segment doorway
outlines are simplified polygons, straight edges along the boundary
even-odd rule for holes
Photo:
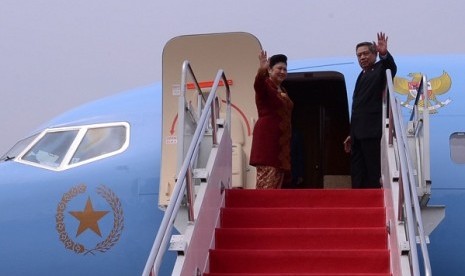
[[[344,77],[340,72],[304,72],[300,73],[289,73],[283,84],[294,104],[292,119],[292,129],[293,133],[291,151],[293,181],[289,188],[317,188],[350,187],[350,166],[349,159],[350,155],[344,152],[343,142],[349,134],[349,115],[347,95]]]

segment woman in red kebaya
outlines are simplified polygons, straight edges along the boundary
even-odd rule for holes
[[[262,51],[259,55],[260,66],[254,82],[255,98],[258,114],[258,119],[254,127],[252,145],[250,159],[250,165],[255,166],[257,171],[256,189],[280,189],[284,181],[290,179],[291,162],[290,157],[291,129],[291,117],[293,104],[286,91],[281,85],[287,75],[287,57],[282,54],[274,55],[268,59],[266,51]]]

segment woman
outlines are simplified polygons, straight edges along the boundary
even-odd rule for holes
[[[290,177],[291,164],[290,157],[291,125],[291,116],[293,104],[284,88],[281,85],[287,75],[287,57],[282,54],[274,55],[268,60],[266,51],[262,51],[259,55],[260,66],[254,82],[255,98],[258,114],[258,119],[254,128],[252,145],[250,159],[250,165],[255,166],[257,171],[256,189],[280,189],[284,181],[288,181]]]

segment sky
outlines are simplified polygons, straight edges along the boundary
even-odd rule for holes
[[[285,53],[290,60],[318,57],[336,57],[353,56],[357,42],[376,40],[376,32],[383,31],[388,35],[389,51],[394,55],[465,54],[465,38],[463,34],[465,2],[461,0],[417,0],[367,1],[363,0],[287,1],[238,0],[230,1],[206,0],[191,1],[185,0],[137,0],[133,1],[111,0],[86,0],[74,1],[52,0],[0,0],[0,91],[1,95],[0,120],[0,156],[19,140],[26,137],[41,124],[69,109],[90,101],[126,90],[161,81],[162,56],[163,48],[170,39],[182,35],[224,32],[248,32],[256,36],[269,54]]]

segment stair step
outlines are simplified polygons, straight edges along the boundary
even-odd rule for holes
[[[210,251],[210,273],[219,273],[223,272],[232,273],[263,273],[267,274],[274,273],[338,273],[343,271],[345,275],[356,273],[389,273],[390,269],[389,254],[387,250],[289,250],[229,250],[215,249]]]
[[[222,208],[220,216],[221,224],[221,228],[232,228],[236,227],[247,228],[333,228],[341,227],[345,228],[380,227],[385,227],[385,209],[378,207],[369,207],[367,208]]]
[[[253,190],[230,189],[226,191],[226,207],[384,207],[384,197],[382,189],[360,189],[356,190],[350,189],[333,189],[329,190],[319,189],[275,189]]]
[[[219,228],[215,232],[215,249],[210,249],[209,260],[209,272],[202,275],[206,276],[317,276],[390,276],[390,259],[384,202],[384,191],[380,189],[333,189],[329,190],[317,189],[281,190],[226,190],[225,207],[221,209]]]
[[[290,250],[288,249],[334,249],[338,250],[345,249],[387,249],[387,231],[385,227],[377,227],[373,228],[315,228],[311,229],[293,228],[217,228],[215,234],[215,249],[261,249],[265,250],[276,249]]]

